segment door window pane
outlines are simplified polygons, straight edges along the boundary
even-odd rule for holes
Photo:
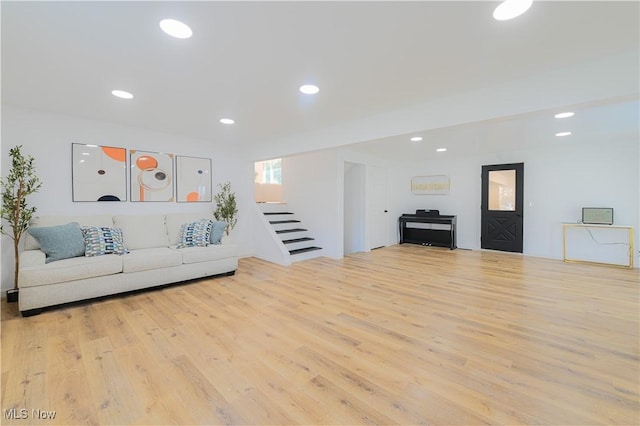
[[[489,171],[489,210],[500,211],[515,211],[516,177],[516,170],[503,170],[501,171]]]

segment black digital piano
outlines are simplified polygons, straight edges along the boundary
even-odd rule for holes
[[[404,214],[399,217],[399,226],[400,244],[408,243],[432,246],[448,247],[452,250],[457,248],[456,237],[456,215],[440,215],[439,210],[416,210],[416,214]]]

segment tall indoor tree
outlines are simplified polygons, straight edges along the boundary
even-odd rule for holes
[[[229,236],[230,230],[234,228],[237,222],[237,215],[238,211],[236,201],[235,194],[231,189],[231,185],[228,181],[223,184],[219,184],[220,190],[214,197],[214,201],[216,202],[216,208],[214,211],[214,216],[217,220],[227,222],[226,233]]]
[[[0,233],[7,235],[13,239],[15,263],[14,280],[14,287],[13,291],[17,293],[19,286],[18,278],[19,266],[19,243],[24,233],[29,227],[30,222],[37,207],[29,207],[27,203],[27,197],[33,193],[38,191],[42,184],[35,172],[34,158],[30,156],[25,157],[22,153],[22,145],[10,149],[9,154],[11,158],[11,168],[5,178],[0,179],[0,185],[2,193],[2,205],[0,209],[1,220],[8,222],[11,232],[5,231],[4,223],[0,223]]]

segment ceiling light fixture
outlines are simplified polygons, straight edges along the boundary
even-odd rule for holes
[[[564,113],[559,113],[554,116],[554,117],[559,119],[564,118],[572,117],[575,114],[572,112],[562,112]]]
[[[566,132],[562,132],[556,133],[555,137],[556,136],[559,137],[568,136],[572,134],[571,132],[567,131]]]
[[[410,141],[414,142],[418,142],[423,140],[423,138],[419,136],[414,136],[416,137],[412,137],[411,136]]]
[[[190,38],[193,33],[189,26],[188,26],[182,22],[172,19],[162,19],[159,24],[162,30],[166,33],[174,37],[182,39]]]
[[[315,94],[319,92],[319,87],[314,85],[306,84],[308,85],[303,85],[299,88],[300,92],[304,93],[305,94]]]
[[[134,96],[130,93],[126,91],[120,90],[113,90],[111,93],[115,96],[124,99],[132,99]]]
[[[223,124],[233,124],[236,122],[232,119],[227,118],[223,118],[218,121]]]
[[[447,151],[447,148],[437,148],[436,151],[439,152],[443,152]]]
[[[524,13],[532,6],[533,0],[505,0],[494,10],[493,15],[494,19],[501,21],[505,20],[509,20],[514,18]]]

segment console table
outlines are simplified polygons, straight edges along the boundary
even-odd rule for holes
[[[613,225],[585,224],[579,223],[563,223],[562,243],[563,245],[563,262],[570,262],[586,263],[597,264],[605,264],[615,266],[630,268],[634,268],[634,242],[633,227],[629,226]],[[601,230],[602,229],[615,230],[627,230],[628,239],[626,243],[620,243],[628,246],[628,263],[625,265],[603,261],[595,261],[571,258],[567,256],[567,230],[571,228],[584,228],[587,230],[590,228]],[[604,243],[608,245],[612,243]]]
[[[417,210],[415,214],[404,214],[399,217],[399,224],[400,244],[406,243],[419,244],[429,246],[436,246],[447,247],[452,250],[457,248],[456,241],[456,215],[440,215],[437,210]]]

